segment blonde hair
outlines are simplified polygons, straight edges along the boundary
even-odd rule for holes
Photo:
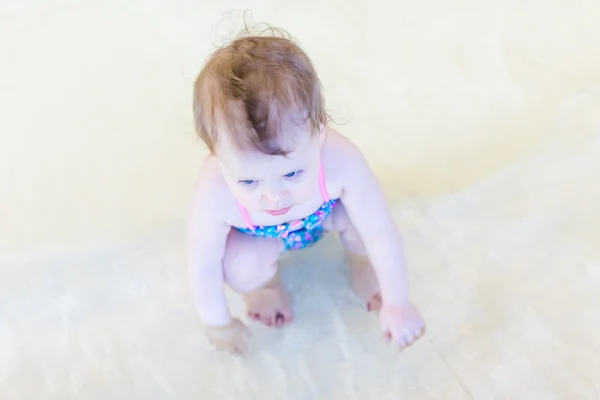
[[[292,125],[308,130],[315,136],[328,121],[320,82],[311,61],[301,48],[287,38],[281,37],[248,36],[239,38],[213,53],[196,79],[194,90],[193,109],[197,133],[213,155],[222,135],[226,132],[228,141],[239,150],[255,150],[270,155],[286,155],[291,149],[284,147],[290,140],[289,133],[295,130]]]

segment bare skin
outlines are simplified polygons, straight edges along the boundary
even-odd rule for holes
[[[332,129],[325,129],[316,139],[305,133],[288,158],[252,154],[241,154],[223,142],[218,157],[208,157],[199,177],[188,232],[188,252],[190,278],[195,304],[211,341],[217,348],[235,353],[243,352],[246,346],[246,327],[229,312],[225,297],[224,285],[243,294],[249,318],[264,324],[280,328],[294,320],[289,298],[279,281],[277,263],[283,247],[278,239],[258,238],[241,233],[231,228],[246,227],[237,203],[243,204],[255,225],[274,225],[308,216],[324,202],[317,184],[318,163],[322,161],[329,196],[341,199],[341,205],[324,223],[324,229],[338,231],[346,250],[354,291],[365,301],[367,310],[379,311],[382,336],[400,350],[412,344],[424,333],[425,325],[418,311],[409,299],[407,276],[402,243],[382,190],[362,155],[350,141]],[[287,173],[301,169],[299,177],[288,178]],[[287,209],[283,215],[273,215],[271,210]]]
[[[283,287],[278,272],[278,260],[283,248],[281,241],[276,239],[258,238],[232,230],[229,235],[223,265],[225,282],[235,291],[242,293],[246,304],[248,317],[265,325],[281,328],[292,321],[293,317],[290,299]]]
[[[293,321],[293,315],[290,300],[282,285],[277,272],[277,263],[283,248],[283,244],[279,240],[253,237],[233,230],[229,234],[223,266],[225,275],[225,282],[234,290],[243,294],[247,309],[247,316],[251,319],[270,327],[280,328]],[[381,307],[382,302],[377,278],[368,258],[365,254],[365,250],[357,232],[351,224],[344,208],[340,206],[334,210],[330,218],[325,221],[324,226],[327,230],[339,232],[342,242],[348,251],[348,261],[350,268],[352,286],[357,294],[365,301],[367,311],[378,311]]]

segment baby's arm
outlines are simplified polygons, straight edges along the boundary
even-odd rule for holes
[[[192,208],[187,230],[186,246],[190,287],[192,294],[193,304],[203,323],[209,326],[225,326],[232,321],[225,294],[225,285],[222,264],[227,238],[230,228],[223,219],[218,202],[219,197],[211,183],[201,176],[195,191]]]
[[[381,330],[386,338],[394,343],[400,350],[410,345],[424,333],[425,325],[420,313],[410,300],[405,257],[401,237],[392,216],[391,211],[381,186],[361,153],[351,143],[344,147],[344,161],[342,201],[353,224],[363,241],[379,282],[382,302],[379,318]]]
[[[240,319],[231,317],[225,293],[225,284],[223,268],[223,258],[225,254],[227,240],[231,227],[225,222],[223,204],[223,191],[216,174],[207,173],[206,167],[200,177],[195,193],[187,233],[187,250],[189,281],[192,294],[193,304],[205,327],[205,331],[209,340],[217,349],[239,354],[244,352],[250,332]]]
[[[362,154],[353,144],[346,142],[344,146],[344,157],[343,186],[342,201],[351,221],[361,237],[379,281],[383,304],[401,306],[409,303],[409,289],[405,258],[401,236],[393,218],[384,192],[378,180],[372,172],[370,167]]]

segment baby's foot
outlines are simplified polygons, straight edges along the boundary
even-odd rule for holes
[[[244,295],[244,299],[247,307],[248,316],[255,321],[260,322],[270,327],[274,326],[280,328],[293,321],[293,315],[290,300],[277,275],[275,278],[262,288]]]
[[[347,252],[347,259],[350,271],[352,286],[358,296],[364,300],[368,311],[379,311],[382,305],[382,302],[379,283],[375,272],[368,257],[369,256]]]

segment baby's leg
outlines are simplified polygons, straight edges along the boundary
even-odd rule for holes
[[[278,261],[283,245],[281,240],[256,237],[241,233],[233,228],[228,236],[227,247],[223,262],[225,281],[233,290],[243,294],[249,317],[266,325],[280,327],[292,321],[293,317],[289,298],[283,287],[279,278]]]
[[[356,229],[352,224],[343,205],[339,204],[334,210],[330,218],[324,222],[324,227],[329,230],[339,230],[340,238],[346,250],[346,257],[350,270],[352,285],[357,295],[364,300],[369,311],[376,311],[380,309],[382,303],[379,283],[376,274],[366,253],[365,247]]]

